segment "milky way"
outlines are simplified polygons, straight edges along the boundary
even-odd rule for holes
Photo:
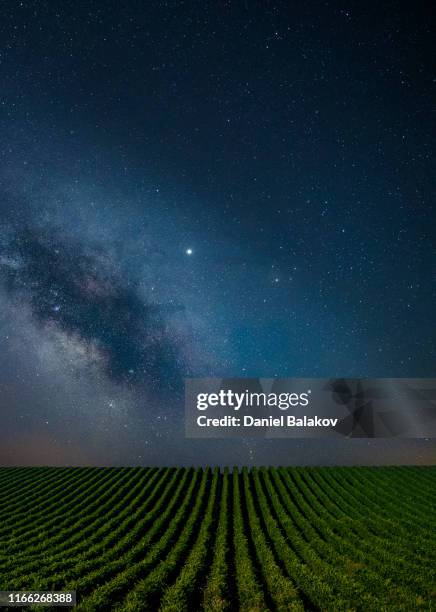
[[[296,8],[283,1],[249,6],[245,3],[182,3],[175,8],[158,1],[145,5],[88,2],[86,7],[26,1],[6,4],[2,17],[0,188],[0,463],[110,464],[385,463],[435,461],[433,441],[372,440],[314,441],[204,441],[184,439],[183,392],[185,376],[251,377],[434,377],[435,306],[431,147],[430,126],[432,73],[429,60],[434,43],[425,7],[370,8],[360,3],[301,3]]]
[[[94,252],[88,247],[87,253],[80,243],[69,242],[66,238],[46,231],[23,228],[15,231],[5,245],[0,257],[6,290],[13,297],[20,300],[27,300],[38,323],[43,326],[52,325],[69,336],[74,336],[82,342],[99,353],[107,376],[115,382],[130,384],[141,382],[153,390],[164,383],[170,390],[174,384],[180,386],[182,375],[188,373],[179,355],[175,340],[162,319],[158,307],[147,303],[140,297],[138,287],[120,274],[101,249]]]

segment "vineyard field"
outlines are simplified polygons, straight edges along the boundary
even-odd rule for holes
[[[300,467],[223,469],[213,468],[0,468],[0,591],[77,591],[77,612],[117,611],[122,612],[163,611],[178,612],[240,610],[249,612],[273,611],[411,611],[436,609],[436,466],[409,467]],[[39,610],[55,608],[32,607]]]

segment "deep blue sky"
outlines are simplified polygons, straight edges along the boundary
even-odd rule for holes
[[[70,3],[4,2],[1,26],[0,101],[1,157],[0,314],[1,462],[66,463],[281,463],[417,462],[434,460],[433,442],[346,441],[332,445],[315,441],[274,443],[274,454],[268,442],[197,443],[183,439],[181,390],[184,376],[322,376],[423,377],[435,375],[435,270],[432,145],[434,141],[432,115],[432,23],[424,3],[300,2],[92,2]]]

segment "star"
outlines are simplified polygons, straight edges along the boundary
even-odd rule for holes
[[[187,248],[185,252],[187,254],[185,255],[191,256],[193,253],[193,249],[191,248]]]

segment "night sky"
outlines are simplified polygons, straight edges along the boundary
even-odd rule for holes
[[[15,464],[280,464],[435,463],[436,447],[432,440],[274,440],[185,440],[183,424],[183,383],[186,376],[241,377],[435,377],[436,312],[433,192],[433,27],[426,3],[302,2],[42,2],[3,2],[0,29],[0,464]]]

